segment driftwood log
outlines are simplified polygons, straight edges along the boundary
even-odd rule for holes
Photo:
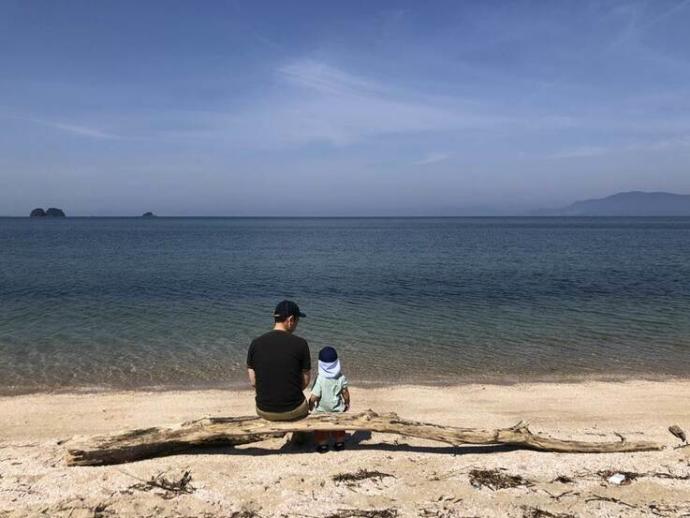
[[[531,433],[523,421],[510,428],[489,430],[443,426],[402,419],[395,414],[378,414],[370,410],[360,414],[313,414],[305,419],[289,422],[271,422],[258,417],[209,417],[166,428],[158,427],[134,430],[113,435],[70,439],[66,444],[68,454],[66,460],[69,465],[102,465],[122,463],[183,452],[195,447],[240,445],[260,441],[290,432],[306,432],[316,430],[345,430],[389,433],[446,443],[456,446],[463,444],[482,445],[510,445],[515,447],[542,451],[572,453],[603,453],[659,450],[664,447],[656,443],[643,441],[588,442],[557,439]]]

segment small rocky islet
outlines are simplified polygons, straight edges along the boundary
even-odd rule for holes
[[[55,217],[62,218],[66,217],[66,216],[63,210],[58,208],[52,208],[52,207],[45,210],[42,208],[36,208],[31,211],[30,216],[32,218]]]

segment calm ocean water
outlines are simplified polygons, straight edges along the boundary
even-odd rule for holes
[[[0,219],[0,392],[89,387],[190,387],[243,385],[245,353],[251,339],[270,328],[273,305],[282,298],[294,298],[308,315],[297,331],[310,342],[313,358],[320,347],[330,343],[339,349],[346,373],[356,382],[407,382],[450,383],[474,380],[504,381],[565,377],[690,376],[690,218],[574,219],[557,218],[413,219],[77,219],[55,220]]]

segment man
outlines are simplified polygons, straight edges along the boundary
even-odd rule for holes
[[[305,398],[303,392],[310,382],[311,361],[309,347],[305,340],[293,334],[301,318],[305,317],[295,302],[284,300],[277,305],[274,312],[274,326],[273,330],[253,340],[249,348],[247,359],[248,374],[250,382],[256,389],[256,410],[258,415],[265,419],[275,421],[287,421],[305,418],[309,412],[308,403]]]

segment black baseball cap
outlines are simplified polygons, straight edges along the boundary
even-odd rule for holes
[[[292,316],[299,318],[303,318],[307,316],[299,310],[299,306],[295,302],[287,300],[283,300],[276,305],[273,316],[278,317],[286,318]]]

